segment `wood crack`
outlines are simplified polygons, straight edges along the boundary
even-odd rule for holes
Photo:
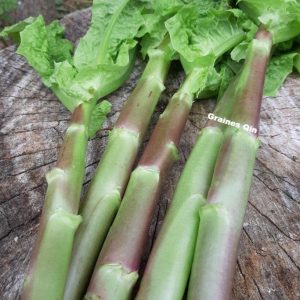
[[[15,195],[9,198],[4,200],[5,201],[0,202],[0,206],[16,198],[17,197],[22,195],[23,194],[28,193],[37,189],[43,186],[44,186],[45,183],[44,182],[40,184],[31,189],[27,190],[24,193],[22,190],[22,192]]]
[[[56,162],[57,161],[56,159],[54,160],[44,164],[35,166],[31,168],[30,168],[18,173],[11,173],[10,177],[11,176],[16,176],[21,175],[28,172],[33,171],[38,169],[52,164]]]
[[[286,237],[289,239],[290,239],[296,242],[299,241],[300,241],[300,239],[297,239],[293,238],[287,234],[277,225],[266,215],[261,212],[254,204],[249,201],[249,203],[258,213],[258,214],[262,216],[267,220],[274,226],[276,227],[276,229]]]
[[[288,253],[280,244],[279,242],[278,245],[286,255],[288,258],[297,269],[300,273],[300,268],[293,259]]]
[[[255,279],[253,278],[252,277],[253,282],[256,287],[257,290],[259,294],[261,299],[264,300],[265,300],[259,287],[258,284],[257,284]]]
[[[10,160],[24,156],[27,156],[40,153],[46,152],[52,150],[57,149],[57,147],[51,147],[53,148],[42,149],[36,150],[38,151],[26,152],[22,153],[18,155],[6,157],[3,158],[5,159],[0,160],[0,162],[4,160]]]

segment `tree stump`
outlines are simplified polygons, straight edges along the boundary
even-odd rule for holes
[[[9,300],[18,299],[35,240],[46,187],[45,174],[55,163],[70,114],[57,100],[53,93],[44,86],[38,76],[21,56],[15,55],[15,47],[10,47],[0,51],[0,109],[2,122],[0,140],[0,254],[0,299]],[[261,146],[258,153],[249,202],[241,239],[233,292],[233,300],[279,299],[300,299],[300,231],[299,177],[299,123],[300,77],[290,76],[276,98],[264,98],[263,103],[260,128]],[[181,141],[180,158],[169,174],[165,182],[162,195],[149,234],[149,242],[145,255],[146,259],[154,239],[158,232],[182,169],[194,144],[197,134],[206,122],[208,112],[213,111],[214,100],[204,100],[194,104]],[[105,127],[110,128],[114,124],[122,106],[136,82],[145,63],[138,61],[132,75],[123,87],[108,97],[114,106]],[[84,191],[87,186],[100,159],[108,137],[109,129],[103,129],[89,143]],[[75,42],[86,30],[90,16],[89,9],[66,16],[62,22],[66,26],[68,38]],[[149,133],[170,97],[178,87],[184,76],[178,65],[174,64],[166,84],[166,89],[157,108],[145,142],[149,139]]]
[[[38,16],[38,15],[42,14],[47,22],[51,21],[56,18],[57,14],[55,3],[55,0],[19,0],[17,4],[17,7],[14,12],[11,13],[11,17],[14,22],[24,19],[30,16]]]

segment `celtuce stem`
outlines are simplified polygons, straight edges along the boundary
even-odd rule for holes
[[[211,121],[206,126],[200,133],[197,141],[186,164],[175,191],[174,197],[156,241],[151,252],[136,298],[138,300],[179,300],[183,297],[190,272],[198,229],[199,221],[199,208],[206,203],[206,197],[211,181],[215,164],[224,136],[223,130],[225,125]],[[232,83],[230,87],[223,96],[216,107],[214,113],[220,115],[222,110],[224,118],[231,114],[233,106],[236,100],[233,94],[235,83]]]
[[[171,206],[164,221],[163,225],[151,253],[136,299],[143,300],[157,299],[160,300],[170,299],[171,300],[182,299],[185,289],[190,270],[199,221],[198,213],[200,206],[204,205],[206,200],[204,196],[207,190],[212,175],[212,171],[223,137],[222,131],[218,128],[209,127],[202,131],[197,142],[196,147],[186,165],[180,180]],[[195,164],[204,171],[201,177],[195,170]]]
[[[182,86],[172,98],[164,112],[161,115],[138,165],[131,175],[121,206],[102,249],[88,289],[86,299],[119,300],[124,299],[130,299],[132,290],[138,278],[138,272],[142,256],[143,255],[150,225],[160,192],[161,185],[166,174],[173,162],[177,159],[178,153],[177,148],[194,99],[194,95],[187,92],[186,87],[193,80],[197,70],[189,75]]]
[[[200,222],[188,293],[188,299],[205,299],[226,300],[231,298],[232,284],[239,241],[246,209],[258,145],[257,132],[253,133],[245,130],[228,127],[225,132],[225,139],[219,154],[207,200],[207,204],[200,208]],[[232,120],[241,124],[246,124],[258,128],[261,103],[265,74],[271,51],[272,43],[272,37],[266,30],[260,29],[252,43],[236,88],[240,97],[231,116]]]
[[[208,190],[209,190],[216,162],[225,137],[227,136],[226,125],[209,120],[201,132],[188,160],[181,176],[161,230],[151,252],[137,295],[135,300],[180,300],[184,295],[191,270],[199,226],[199,211],[202,207],[206,207]],[[255,57],[257,53],[251,55],[242,71],[230,85],[218,103],[214,111],[215,116],[230,119],[233,112],[238,110],[237,105],[241,108],[245,103],[245,96],[248,92],[249,104],[253,96],[261,100],[261,80],[263,80],[266,57],[262,60]],[[196,292],[189,295],[191,299],[197,299],[197,292],[210,291],[214,294],[202,297],[201,299],[216,299],[214,292],[223,288],[211,287],[206,281],[200,289],[199,282],[192,279],[193,288]],[[198,274],[205,271],[210,272],[210,265],[214,259],[208,260],[206,256],[202,261],[207,261],[206,269],[197,268]],[[252,142],[250,137],[251,150],[257,144]],[[245,117],[249,115],[251,120],[253,114],[244,113]],[[251,169],[251,158],[247,166]],[[198,243],[200,248],[203,241]],[[270,44],[267,43],[267,52]],[[220,249],[219,244],[215,248]],[[251,72],[252,68],[257,71]],[[258,108],[260,104],[253,110]]]
[[[85,169],[85,157],[88,139],[88,127],[90,115],[92,107],[92,103],[83,103],[76,108],[72,115],[71,123],[66,132],[64,142],[56,166],[46,176],[48,187],[46,195],[44,208],[42,213],[37,241],[34,248],[29,272],[25,279],[24,288],[21,299],[25,299],[38,300],[43,299],[47,300],[62,299],[71,255],[74,237],[77,228],[81,221],[81,217],[77,215],[79,204]]]
[[[90,185],[87,195],[80,212],[83,218],[83,221],[76,235],[70,269],[64,297],[65,300],[69,300],[82,299],[84,293],[86,289],[100,250],[112,222],[119,208],[121,199],[131,171],[140,145],[162,91],[164,90],[164,81],[169,69],[170,61],[167,48],[169,43],[165,42],[157,49],[151,51],[147,65],[140,79],[121,112],[116,124],[110,135],[108,144]]]

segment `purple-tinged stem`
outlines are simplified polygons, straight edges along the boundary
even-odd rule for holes
[[[119,208],[121,199],[128,181],[130,174],[145,132],[150,122],[153,113],[160,96],[164,88],[164,81],[167,75],[170,64],[170,56],[168,53],[168,38],[158,48],[151,51],[148,62],[141,77],[126,103],[121,111],[115,126],[110,133],[109,140],[104,153],[96,170],[80,211],[83,220],[76,234],[69,273],[64,296],[64,300],[76,300],[82,299],[86,290],[103,243],[115,216]]]
[[[102,249],[91,281],[87,293],[86,299],[112,299],[116,300],[123,299],[129,299],[133,288],[138,278],[138,272],[142,256],[143,255],[150,225],[157,202],[162,182],[168,170],[172,164],[178,157],[177,147],[191,108],[194,97],[192,94],[187,93],[184,84],[180,90],[173,96],[170,102],[160,118],[152,134],[149,142],[137,167],[132,173],[122,203]],[[187,76],[185,83],[192,79],[194,74]]]
[[[45,202],[41,218],[39,231],[37,241],[34,248],[29,271],[24,283],[24,287],[21,298],[22,300],[30,299],[35,300],[43,299],[47,300],[62,299],[70,260],[75,232],[81,221],[81,217],[77,215],[85,168],[85,157],[88,139],[88,128],[90,113],[92,106],[90,103],[82,103],[73,111],[71,122],[66,132],[65,137],[56,166],[52,170],[47,173],[46,177],[48,185]]]
[[[231,120],[242,124],[240,129],[228,127],[225,132],[225,140],[219,154],[207,200],[207,204],[200,208],[200,224],[190,280],[188,295],[188,300],[203,299],[225,300],[230,299],[238,246],[249,193],[258,145],[257,136],[262,95],[265,73],[271,52],[272,42],[271,35],[261,27],[253,41],[235,89],[240,97],[231,116]],[[244,124],[257,128],[257,132],[249,132],[245,129]]]

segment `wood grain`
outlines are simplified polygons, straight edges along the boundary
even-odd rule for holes
[[[18,0],[17,3],[17,7],[13,12],[9,14],[9,18],[10,24],[14,24],[13,23],[31,16],[36,16],[42,14],[47,22],[54,20],[57,16],[56,5],[55,0]]]
[[[0,106],[1,122],[0,147],[0,299],[13,300],[18,298],[30,257],[32,247],[35,240],[46,187],[44,175],[54,164],[70,115],[51,92],[41,82],[37,75],[20,56],[16,55],[14,46],[0,51]],[[233,293],[233,300],[256,299],[273,300],[300,299],[300,236],[299,157],[300,79],[295,76],[290,76],[276,98],[264,98],[263,103],[261,125],[261,145],[258,154],[249,203],[241,240]],[[172,169],[164,185],[164,189],[149,234],[149,242],[145,256],[145,260],[160,227],[180,173],[189,154],[199,131],[206,121],[208,112],[212,111],[214,103],[211,99],[194,104],[180,145],[180,159]],[[86,189],[104,149],[109,131],[103,128],[89,143],[84,191]],[[125,86],[107,98],[113,103],[113,111],[104,127],[109,128],[113,125],[123,104],[133,87],[143,67],[143,63],[138,61],[133,73]],[[63,21],[67,29],[67,35],[74,43],[86,30],[90,15],[89,9],[68,16]],[[177,64],[173,64],[165,91],[153,117],[152,128],[171,95],[178,87],[184,75]]]

